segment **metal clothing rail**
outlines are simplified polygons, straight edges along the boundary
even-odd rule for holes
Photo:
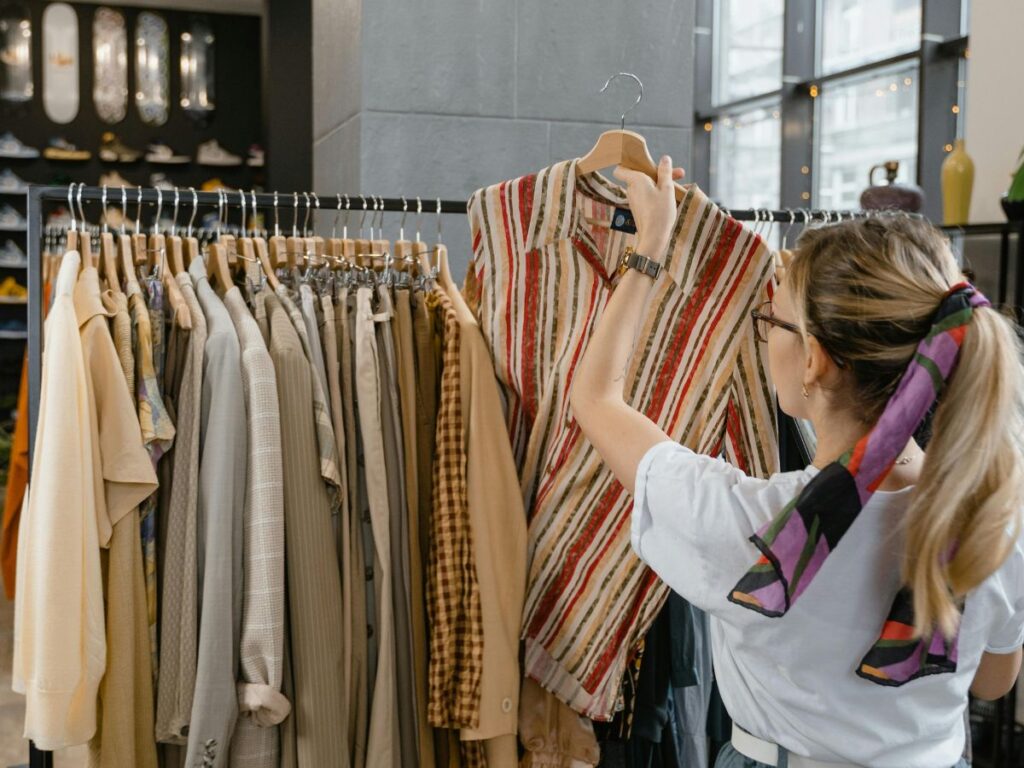
[[[30,185],[27,202],[28,308],[29,448],[30,473],[39,408],[41,376],[43,315],[42,308],[43,284],[41,249],[44,207],[48,203],[72,203],[72,209],[84,202],[135,205],[153,205],[173,208],[177,194],[179,209],[206,208],[222,212],[228,209],[258,211],[292,211],[295,222],[300,209],[305,213],[362,215],[386,212],[420,215],[466,214],[466,202],[461,200],[426,199],[418,197],[386,198],[364,195],[339,194],[321,195],[310,192],[264,193],[242,192],[202,192],[191,189],[161,190],[150,188],[124,188],[108,187],[78,185],[66,186],[44,186]],[[723,209],[736,220],[783,227],[799,224],[826,223],[849,219],[892,214],[858,211],[836,211],[812,209]],[[30,741],[30,768],[53,768],[53,753],[37,749]],[[1000,229],[1004,237],[1001,265],[1005,265],[1008,254],[1008,232]],[[1018,283],[1024,283],[1024,270],[1019,270]],[[287,233],[291,228],[283,225],[280,230]],[[1022,284],[1017,293],[1024,292]]]

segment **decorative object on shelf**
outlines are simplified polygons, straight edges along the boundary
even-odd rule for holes
[[[16,175],[9,167],[0,172],[0,193],[15,194],[25,194],[28,190],[28,183]]]
[[[152,173],[149,182],[150,187],[157,189],[173,191],[177,186],[163,173]]]
[[[141,151],[127,147],[113,131],[107,131],[102,134],[99,156],[102,161],[107,162],[133,163],[138,161],[142,155]]]
[[[124,178],[118,171],[115,170],[101,175],[99,181],[99,186],[106,186],[111,188],[124,186],[125,187],[135,187],[136,185]]]
[[[1024,150],[1023,148],[1017,160],[1017,165],[1012,177],[1011,183],[1006,194],[1001,199],[1002,206],[1009,221],[1024,221]]]
[[[201,186],[201,191],[208,192],[224,191],[231,192],[236,191],[235,189],[227,185],[218,177],[214,177],[204,182]]]
[[[181,33],[180,69],[181,81],[181,90],[180,103],[187,115],[201,121],[215,110],[215,57],[214,52],[215,36],[205,20],[197,19],[192,21],[190,27]]]
[[[14,277],[9,276],[0,283],[0,298],[15,299],[27,299],[27,290],[23,285],[19,284]]]
[[[965,148],[965,141],[961,138],[956,138],[953,149],[943,161],[941,172],[941,183],[943,199],[943,220],[945,225],[960,225],[968,222],[975,170],[973,161]]]
[[[197,152],[197,160],[200,165],[224,167],[237,166],[242,165],[242,157],[231,153],[219,145],[216,139],[212,139],[199,145]]]
[[[246,164],[250,167],[261,168],[265,166],[265,150],[258,144],[252,144],[249,149]]]
[[[32,41],[32,28],[31,21],[25,9],[19,6],[7,6],[0,15],[0,91],[0,100],[18,103],[30,102],[34,94],[31,47]]]
[[[43,102],[46,115],[55,123],[66,124],[74,120],[79,110],[79,67],[78,22],[77,15],[73,7],[67,3],[57,2],[48,5],[43,14]]]
[[[110,8],[100,7],[95,12],[93,26],[94,85],[93,96],[95,107],[101,120],[109,124],[118,123],[126,117],[128,96],[127,51],[127,33],[123,13]]]
[[[28,261],[25,253],[13,240],[7,239],[4,245],[0,250],[0,268],[6,269],[27,267]]]
[[[15,159],[31,159],[38,158],[40,154],[38,149],[26,145],[18,139],[9,131],[0,136],[0,157]]]
[[[189,156],[175,154],[172,148],[166,144],[160,141],[155,141],[148,146],[148,151],[145,158],[147,162],[155,164],[164,164],[179,165],[189,163],[191,159]]]
[[[143,122],[149,125],[159,126],[167,122],[169,110],[169,44],[167,23],[163,17],[153,12],[145,11],[139,14],[136,24],[136,104]]]
[[[50,139],[48,145],[44,150],[43,154],[46,159],[58,161],[73,162],[85,161],[91,158],[91,153],[87,150],[78,148],[77,146],[62,137],[55,137]]]
[[[27,223],[25,217],[9,204],[5,204],[0,210],[0,230],[9,231],[25,231]]]
[[[899,161],[892,160],[872,166],[869,172],[869,187],[865,189],[860,198],[860,207],[865,210],[900,210],[910,212],[919,212],[923,206],[924,194],[920,187],[910,184],[896,183],[899,171]],[[874,185],[874,174],[877,169],[884,169],[886,173],[886,184]]]

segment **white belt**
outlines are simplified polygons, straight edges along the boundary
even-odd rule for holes
[[[779,747],[775,744],[761,739],[748,733],[733,722],[731,743],[738,753],[746,757],[769,766],[779,766]],[[853,764],[845,763],[825,762],[793,754],[788,754],[788,768],[859,768]]]

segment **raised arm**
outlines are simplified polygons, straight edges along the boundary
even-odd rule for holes
[[[623,486],[632,494],[638,463],[653,445],[670,439],[656,424],[626,403],[624,396],[625,375],[637,342],[642,319],[655,281],[635,270],[628,270],[619,282],[591,338],[575,375],[570,396],[574,416],[584,435],[596,449]],[[673,179],[683,178],[683,169],[673,169],[670,160],[666,155],[659,164],[657,185],[643,173],[622,168],[616,169],[615,176],[626,183],[630,208],[637,226],[636,252],[660,263],[665,255],[676,213]]]

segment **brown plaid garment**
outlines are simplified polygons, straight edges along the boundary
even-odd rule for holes
[[[427,568],[427,606],[429,626],[428,717],[431,726],[449,728],[476,727],[478,723],[483,647],[482,615],[468,512],[465,445],[461,407],[458,321],[449,297],[436,288],[426,296],[427,307],[436,314],[435,326],[442,335],[441,393],[435,435],[433,510],[429,524],[429,548]]]

